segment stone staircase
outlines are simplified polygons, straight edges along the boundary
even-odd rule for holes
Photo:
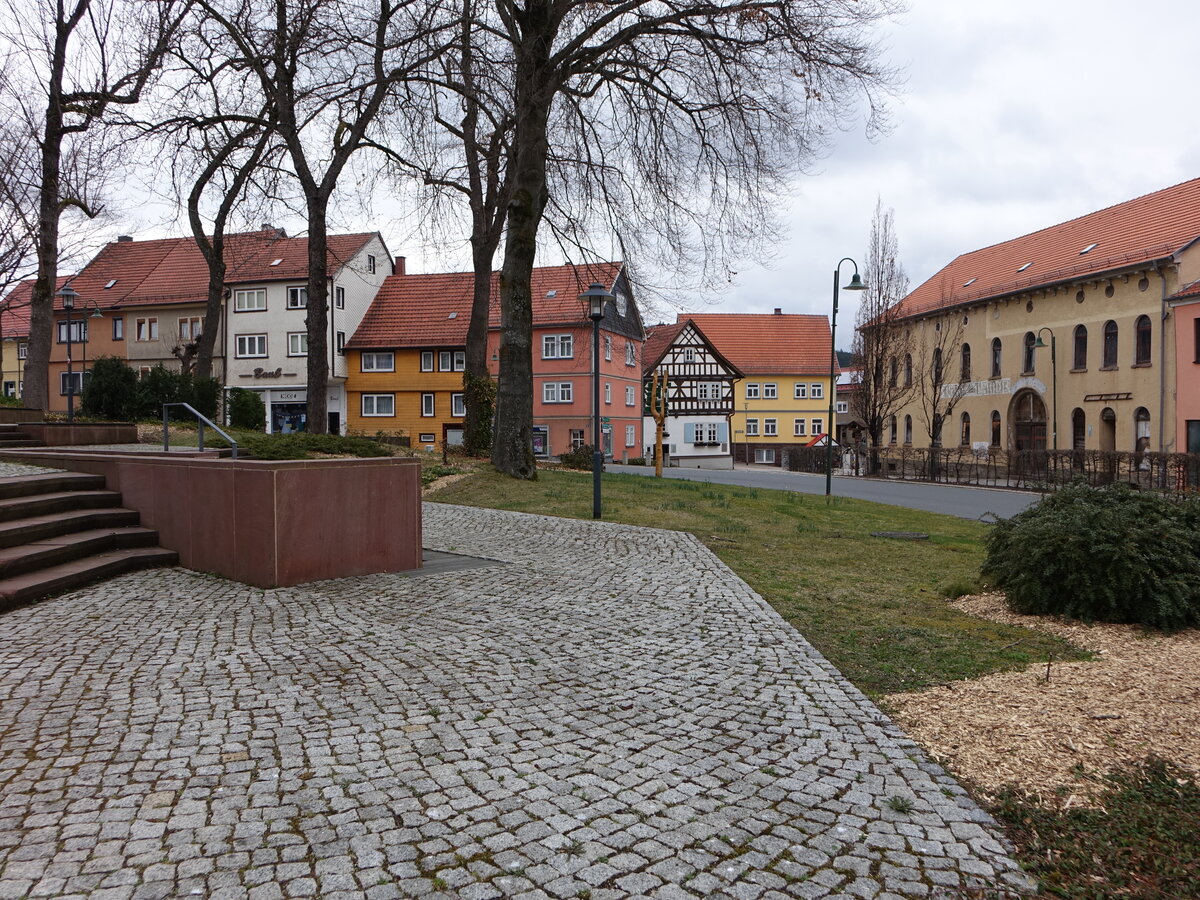
[[[158,547],[158,532],[141,526],[137,511],[120,507],[120,493],[106,490],[103,476],[61,472],[0,479],[0,611],[135,569],[178,564],[178,553]]]
[[[17,424],[0,423],[0,452],[6,449],[43,446],[42,442],[32,439],[25,433],[20,430],[22,426]]]

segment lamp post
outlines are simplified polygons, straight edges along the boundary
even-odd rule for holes
[[[860,277],[857,264],[853,259],[846,257],[839,261],[833,273],[833,294],[831,324],[831,339],[829,415],[826,425],[826,439],[827,447],[825,496],[831,495],[833,456],[833,438],[836,409],[836,384],[835,379],[836,357],[836,323],[839,301],[840,279],[840,269],[843,263],[850,261],[854,267],[854,273],[850,283],[843,289],[858,291],[865,290],[867,286]]]
[[[1057,385],[1056,340],[1052,329],[1048,326],[1044,326],[1037,331],[1037,339],[1034,346],[1038,348],[1043,348],[1047,346],[1041,336],[1043,330],[1050,333],[1050,342],[1052,370],[1052,387],[1053,391],[1052,414],[1052,450],[1057,451],[1057,424],[1058,420],[1057,407],[1058,392]]]
[[[67,392],[67,409],[68,423],[73,423],[74,411],[73,345],[72,328],[72,313],[79,298],[78,293],[67,284],[56,293],[62,300],[63,307],[66,313]],[[98,302],[85,300],[83,304],[84,313],[90,307],[93,311],[90,318],[102,318]],[[81,373],[81,382],[86,373],[86,339],[85,332],[81,331],[81,342],[83,346],[83,369]]]
[[[589,315],[593,324],[592,359],[592,398],[594,450],[593,457],[593,519],[601,519],[601,474],[603,466],[603,457],[600,415],[600,323],[604,313],[604,303],[614,297],[599,283],[592,283],[584,293],[580,295],[580,300],[588,303]]]

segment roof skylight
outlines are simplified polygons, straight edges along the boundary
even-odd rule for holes
[[[546,298],[555,298],[557,294],[557,289],[553,289],[546,292]]]
[[[448,319],[456,319],[458,315],[457,311],[453,311],[448,314]]]
[[[279,266],[283,260],[282,258],[277,258],[270,263],[270,266],[273,267]]]
[[[1027,262],[1018,268],[1016,272],[1023,272],[1032,266],[1032,262]]]
[[[963,283],[962,287],[967,287],[973,284],[977,281],[977,277],[973,277]]]
[[[116,278],[109,280],[104,286],[105,290],[111,289],[117,282]]]
[[[1091,243],[1083,248],[1079,253],[1080,256],[1086,254],[1097,247],[1099,243]]]

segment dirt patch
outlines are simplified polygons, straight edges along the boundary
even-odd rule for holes
[[[471,476],[474,472],[462,472],[455,474],[441,476],[423,487],[422,492],[422,496],[426,496],[439,490]]]
[[[1049,632],[1096,654],[1092,661],[1058,662],[1036,665],[1022,672],[999,673],[918,693],[893,694],[883,701],[898,723],[923,747],[987,791],[1011,783],[1051,798],[1056,794],[1066,806],[1091,800],[1091,783],[1080,775],[1104,773],[1115,767],[1154,754],[1196,773],[1200,768],[1200,629],[1165,635],[1131,626],[1083,624],[1011,613],[1001,593],[965,597],[951,604],[970,615]]]

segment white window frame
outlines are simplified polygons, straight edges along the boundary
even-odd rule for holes
[[[290,310],[303,309],[307,308],[308,295],[307,294],[307,286],[289,286],[287,289],[287,295],[286,308]]]
[[[434,393],[421,393],[421,417],[434,417],[436,413],[436,402]]]
[[[776,418],[765,418],[763,421],[763,436],[778,436],[778,424]]]
[[[20,360],[25,360],[28,356],[28,342],[19,342],[17,348],[17,358]]]
[[[335,306],[338,309],[345,309],[345,288],[341,286],[334,286]]]
[[[776,461],[776,452],[774,448],[756,448],[754,451],[754,462],[758,464],[774,464]]]
[[[460,392],[455,392],[451,394],[451,417],[465,417],[465,404],[464,393]]]
[[[631,407],[636,406],[636,390],[634,386],[628,385],[626,388],[626,406]]]
[[[453,351],[438,351],[438,372],[444,372],[453,371]]]
[[[604,386],[604,400],[605,404],[611,405],[612,401],[612,383],[606,382]]]
[[[697,434],[702,426],[705,428],[706,436],[706,442],[710,444],[715,444],[719,443],[719,427],[717,423],[710,422],[697,426]]]
[[[267,311],[267,293],[265,289],[242,289],[234,291],[234,309],[235,313]],[[261,305],[256,301],[261,300]]]
[[[465,371],[465,351],[453,351],[453,371],[458,372]]]
[[[824,399],[823,383],[810,383],[810,399]]]
[[[390,351],[375,351],[373,352],[361,352],[360,357],[360,372],[395,372],[395,353]]]
[[[634,341],[627,339],[626,346],[626,357],[625,362],[626,366],[636,366],[636,345]]]
[[[808,399],[808,387],[807,383],[796,383],[794,386],[794,399]]]
[[[376,274],[377,264],[376,256],[372,254],[367,254],[367,269],[369,274]]]
[[[762,399],[777,399],[778,393],[776,383],[765,383],[762,387]]]
[[[158,317],[140,317],[135,320],[135,342],[153,342],[159,339]]]
[[[371,394],[363,393],[361,397],[361,404],[360,408],[362,417],[395,417],[395,395],[391,393],[375,393]],[[386,401],[386,411],[381,411],[381,401]]]
[[[626,441],[625,446],[628,448],[636,445],[636,426],[631,424],[626,426]]]
[[[430,372],[434,371],[435,359],[435,355],[433,351],[422,351],[420,361],[420,372]]]
[[[64,371],[60,373],[60,396],[68,396],[67,388],[69,383],[76,386],[72,392],[73,396],[78,397],[82,395],[86,381],[90,380],[91,372],[87,372],[77,371],[69,373]]]
[[[199,340],[202,334],[203,322],[203,318],[198,316],[192,316],[190,317],[183,317],[178,319],[178,333],[180,340],[193,341]]]
[[[611,361],[612,357],[612,335],[604,335],[604,357],[605,361]]]
[[[747,418],[745,424],[745,433],[747,437],[759,436],[759,420],[756,418]]]
[[[112,319],[112,337],[113,341],[124,341],[124,320],[123,316],[114,316]]]
[[[256,358],[264,358],[268,356],[268,342],[266,333],[258,334],[241,334],[235,335],[235,358],[247,359]],[[262,352],[247,352],[252,340],[256,345],[261,344]]]
[[[811,435],[816,436],[825,433],[824,426],[824,418],[813,418],[811,421]]]
[[[86,343],[88,340],[88,325],[87,318],[75,318],[70,323],[71,343]],[[67,336],[68,332],[66,319],[57,323],[58,327],[58,343],[67,343]]]
[[[839,414],[847,414],[849,410],[849,406],[848,401],[836,401],[836,412]]]
[[[712,401],[719,401],[721,398],[721,382],[698,382],[696,392],[697,400]]]
[[[344,351],[346,340],[346,335],[344,331],[335,331],[335,351],[340,353],[340,352]]]
[[[308,355],[307,342],[308,337],[307,332],[289,332],[287,335],[288,340],[287,357],[305,357]]]
[[[563,334],[543,335],[542,359],[563,359],[574,358],[574,347],[573,334]]]
[[[760,383],[747,383],[745,386],[745,399],[760,399]]]
[[[543,382],[543,403],[551,404],[568,403],[573,403],[573,382]]]
[[[794,436],[803,437],[807,437],[807,420],[803,418],[794,418]]]
[[[585,445],[585,434],[584,429],[570,429],[569,434],[571,449],[573,450],[577,450]]]

